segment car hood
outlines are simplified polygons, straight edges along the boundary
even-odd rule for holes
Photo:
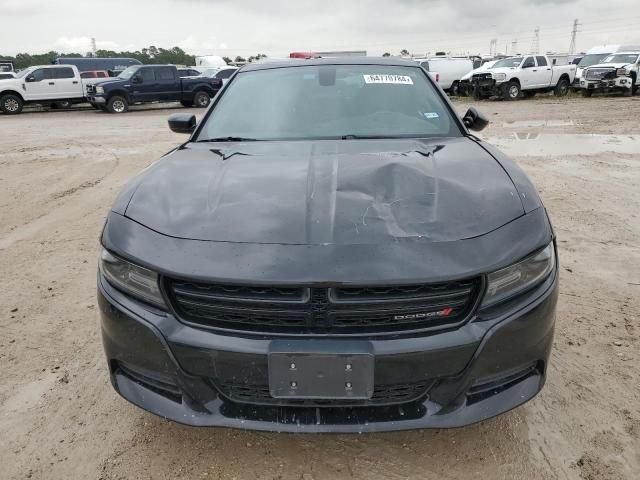
[[[467,80],[471,79],[474,74],[482,73],[490,71],[490,67],[486,67],[482,66],[469,72],[462,77],[461,80]]]
[[[83,79],[83,81],[87,84],[94,84],[92,85],[103,84],[109,82],[113,82],[117,78],[113,77],[105,77],[101,78],[91,78]],[[121,79],[117,79],[119,81]]]
[[[128,80],[124,80],[116,77],[110,77],[112,78],[102,79],[91,79],[95,81],[91,82],[86,82],[88,83],[99,84],[102,86],[114,85],[128,82]],[[97,81],[94,80],[99,80]]]
[[[430,141],[414,140],[371,140],[217,143],[190,143],[164,157],[139,176],[127,190],[133,193],[124,212],[127,217],[157,232],[174,237],[207,241],[276,244],[317,245],[381,244],[415,240],[439,242],[473,238],[490,232],[525,214],[523,204],[512,181],[500,164],[473,139],[462,137]]]
[[[603,64],[598,64],[587,67],[587,69],[596,68],[622,68],[627,66],[631,64],[627,63],[601,63]]]
[[[513,67],[501,67],[495,68],[495,67],[490,69],[490,73],[494,74],[497,73],[502,73],[509,74],[513,72],[513,71],[517,69]]]

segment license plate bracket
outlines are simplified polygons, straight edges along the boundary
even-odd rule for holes
[[[278,340],[270,342],[268,358],[269,387],[271,396],[275,398],[298,399],[323,399],[327,400],[342,399],[364,400],[372,398],[374,386],[374,357],[371,343],[366,341],[346,341],[302,340],[282,341]]]

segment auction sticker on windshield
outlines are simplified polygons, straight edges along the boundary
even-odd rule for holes
[[[403,75],[381,74],[366,74],[362,76],[364,77],[365,83],[370,84],[396,84],[413,85],[413,81],[411,77]]]

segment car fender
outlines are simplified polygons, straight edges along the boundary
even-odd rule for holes
[[[121,88],[118,88],[113,90],[107,91],[106,90],[105,95],[108,99],[116,95],[124,97],[128,102],[131,102],[130,97],[131,99],[130,92]]]
[[[1,97],[8,94],[12,94],[16,95],[21,98],[23,102],[25,101],[24,97],[19,91],[12,89],[8,89],[0,92],[0,97]]]

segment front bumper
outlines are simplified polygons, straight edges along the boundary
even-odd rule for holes
[[[103,96],[96,95],[92,95],[88,97],[89,102],[93,105],[105,105],[106,103],[106,98]]]
[[[137,406],[173,421],[195,426],[221,426],[261,430],[297,432],[365,432],[427,428],[459,427],[487,419],[521,405],[537,394],[543,386],[552,342],[558,288],[557,271],[527,296],[477,315],[461,328],[421,337],[367,340],[375,357],[375,382],[379,384],[428,382],[429,388],[418,398],[406,403],[375,406],[302,406],[257,404],[229,399],[220,386],[229,382],[252,384],[267,384],[267,355],[270,339],[261,337],[223,335],[181,324],[173,315],[142,304],[115,289],[102,278],[98,278],[98,298],[101,312],[103,340],[113,385],[118,393]]]
[[[501,94],[500,89],[505,84],[504,82],[498,83],[494,79],[486,78],[480,79],[472,79],[471,84],[471,88],[473,95],[480,98],[484,98],[492,96],[498,96]]]
[[[583,89],[595,91],[612,91],[627,90],[632,88],[632,78],[624,76],[625,77],[617,77],[612,79],[594,80],[587,80],[583,78],[580,81],[580,88]]]

